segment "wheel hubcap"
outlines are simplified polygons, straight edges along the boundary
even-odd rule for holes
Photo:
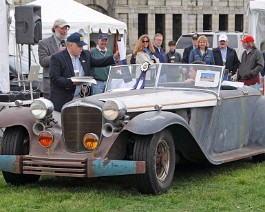
[[[163,181],[165,180],[168,174],[170,158],[169,148],[165,140],[161,140],[157,147],[156,152],[156,173],[158,180]]]

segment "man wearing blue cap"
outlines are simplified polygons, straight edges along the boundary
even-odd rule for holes
[[[102,67],[114,64],[115,60],[119,59],[119,53],[117,52],[112,56],[106,57],[99,59],[93,58],[88,50],[83,50],[83,46],[87,45],[84,41],[83,37],[80,33],[76,32],[68,36],[66,44],[66,49],[60,52],[53,54],[51,58],[49,70],[50,82],[50,92],[49,99],[53,102],[55,111],[59,111],[60,112],[64,104],[70,101],[74,98],[79,97],[79,93],[81,89],[80,83],[76,82],[72,82],[71,77],[78,76],[91,76],[91,67]]]
[[[107,78],[108,80],[109,71],[110,67],[108,66],[104,67],[93,67],[92,70],[92,75],[95,79],[97,82],[97,84],[93,84],[92,87],[92,95],[103,93],[105,89]],[[106,34],[100,34],[98,37],[98,45],[92,51],[91,49],[91,54],[93,57],[98,59],[103,58],[107,56],[112,56],[113,54],[111,50],[107,48],[108,42],[108,35]]]

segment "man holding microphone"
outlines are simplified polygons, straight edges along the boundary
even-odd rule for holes
[[[67,33],[70,27],[65,20],[61,19],[57,19],[54,23],[52,29],[53,35],[40,41],[39,40],[38,48],[39,62],[40,64],[43,68],[43,73],[42,86],[41,90],[43,94],[43,97],[47,99],[49,95],[50,86],[49,69],[51,55],[66,48],[66,44],[65,41],[67,37]]]

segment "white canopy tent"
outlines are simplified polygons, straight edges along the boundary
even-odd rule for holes
[[[8,50],[8,21],[9,7],[12,3],[12,0],[0,0],[0,26],[2,26],[0,37],[1,42],[0,55],[1,60],[0,61],[0,71],[1,75],[0,86],[0,91],[5,92],[9,92],[10,88],[9,75],[9,69]]]
[[[89,43],[90,40],[96,40],[98,33],[109,33],[109,47],[112,43],[112,49],[117,31],[121,37],[123,37],[124,42],[126,42],[127,25],[123,22],[117,20],[72,0],[36,0],[26,5],[37,5],[41,6],[42,32],[43,38],[49,37],[52,33],[51,29],[55,20],[59,18],[65,19],[70,26],[69,35],[74,32],[80,32],[84,37],[85,42]],[[15,30],[15,21],[13,17],[10,31],[11,45],[9,45],[9,53],[12,55],[16,55]],[[37,45],[32,46],[33,52],[33,59],[35,55],[38,64],[37,49]],[[22,53],[22,57],[23,56],[27,57],[27,47],[24,45]]]
[[[257,0],[253,1],[250,1],[248,4],[247,8],[248,24],[248,34],[253,36],[255,40],[255,42],[258,48],[263,51],[264,49],[265,51],[265,0]]]

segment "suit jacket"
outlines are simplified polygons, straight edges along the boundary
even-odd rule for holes
[[[183,56],[181,62],[184,63],[189,63],[189,56],[192,49],[193,51],[193,45],[189,45],[191,46],[185,48],[183,54]]]
[[[235,74],[240,64],[240,62],[238,58],[237,54],[235,50],[229,47],[227,47],[227,55],[225,65],[225,69],[229,70],[229,72],[232,71],[233,75]],[[218,48],[214,48],[213,51],[215,63],[215,65],[218,65],[223,66],[223,62],[221,52],[219,46]]]
[[[74,96],[74,94],[76,87],[73,83],[70,78],[75,76],[72,62],[71,58],[67,49],[63,50],[63,51],[56,53],[51,56],[49,71],[50,81],[50,94],[49,99],[53,102],[55,111],[59,111],[60,112],[64,104],[72,100]],[[88,50],[83,50],[80,56],[80,61],[84,71],[85,76],[91,76],[91,67],[101,67],[111,65],[115,63],[113,56],[105,57],[101,59],[97,59],[93,58]]]
[[[51,55],[57,52],[58,52],[58,47],[55,40],[54,35],[39,41],[38,48],[39,62],[40,64],[43,68],[43,73],[42,86],[41,91],[46,94],[48,95],[49,93],[50,87],[49,68],[50,63]]]

